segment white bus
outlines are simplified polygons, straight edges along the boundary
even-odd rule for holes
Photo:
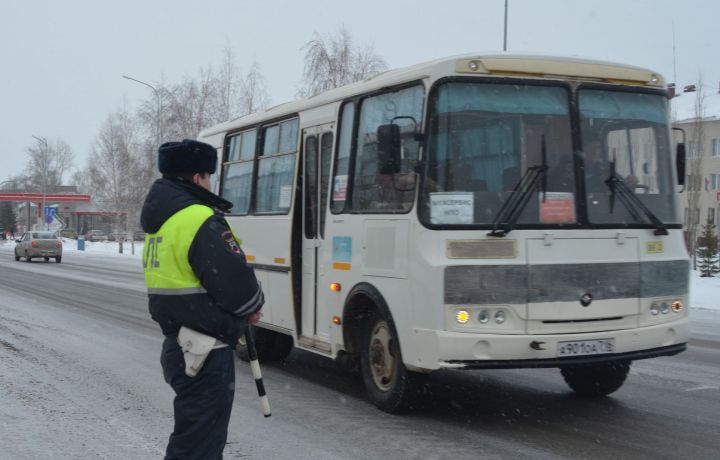
[[[425,375],[438,369],[559,368],[567,384],[580,395],[603,396],[622,386],[633,360],[677,354],[687,348],[689,264],[676,202],[678,187],[684,183],[684,144],[672,152],[666,87],[662,77],[647,69],[583,59],[501,54],[452,57],[393,71],[304,100],[284,104],[203,130],[199,138],[217,147],[220,161],[217,192],[235,205],[228,218],[266,293],[264,317],[257,330],[260,359],[280,359],[296,347],[335,359],[348,358],[359,364],[369,397],[382,411],[399,412],[411,407]]]

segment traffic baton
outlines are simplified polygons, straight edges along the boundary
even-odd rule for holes
[[[245,335],[245,339],[249,357],[251,370],[257,387],[258,394],[260,398],[261,406],[263,414],[266,418],[271,416],[271,411],[268,399],[266,393],[262,377],[256,349],[254,335],[252,330],[252,326],[248,325]]]

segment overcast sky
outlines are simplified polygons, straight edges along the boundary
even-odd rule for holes
[[[219,64],[224,47],[231,46],[240,65],[246,68],[255,58],[266,78],[273,105],[294,99],[302,71],[302,47],[316,32],[331,33],[344,24],[358,44],[371,44],[392,69],[440,57],[478,51],[502,51],[504,0],[203,0],[126,0],[109,2],[93,0],[0,0],[0,60],[3,72],[0,88],[0,181],[25,169],[26,149],[36,142],[32,136],[66,140],[75,153],[75,168],[84,168],[90,147],[109,113],[125,105],[132,111],[153,95],[149,88],[121,78],[122,73],[150,83],[178,83],[186,76],[196,76],[200,68]],[[627,63],[656,70],[680,86],[694,82],[700,72],[707,88],[716,91],[720,80],[720,61],[716,46],[720,20],[720,1],[708,0],[509,0],[508,50],[579,56]],[[673,27],[675,40],[675,65],[673,59]]]

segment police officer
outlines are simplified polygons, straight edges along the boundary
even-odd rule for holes
[[[264,298],[261,288],[238,243],[223,216],[233,205],[210,191],[210,175],[216,171],[217,155],[215,148],[207,144],[187,139],[180,142],[169,142],[159,146],[158,165],[162,177],[154,182],[146,198],[141,215],[141,225],[146,234],[143,263],[151,316],[160,326],[165,337],[161,357],[164,378],[177,394],[174,400],[174,427],[166,451],[166,459],[222,459],[234,395],[234,349],[247,326],[259,320]],[[196,376],[190,378],[186,372],[183,351],[178,343],[178,333],[182,326],[217,339]]]

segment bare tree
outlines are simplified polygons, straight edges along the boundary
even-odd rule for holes
[[[90,179],[86,171],[82,170],[76,170],[71,176],[71,182],[77,189],[78,193],[85,194],[89,194],[91,190],[91,186]]]
[[[39,138],[36,144],[27,149],[28,161],[26,165],[25,184],[26,188],[39,190],[46,192],[53,189],[62,184],[63,178],[65,174],[73,164],[74,155],[69,145],[65,141],[58,139],[53,142],[49,142],[43,138]]]
[[[127,231],[126,225],[130,224],[133,228],[143,197],[147,190],[146,177],[142,170],[144,167],[142,162],[137,133],[137,124],[124,109],[111,114],[104,123],[91,150],[90,161],[86,173],[89,180],[89,189],[97,205],[103,210],[115,213],[114,231]],[[123,222],[122,215],[127,216],[129,222]]]
[[[9,176],[8,179],[3,187],[3,191],[28,191],[39,190],[39,187],[35,187],[32,182],[29,175],[25,173],[22,173],[11,176]]]
[[[54,143],[54,148],[55,159],[54,157],[56,173],[60,184],[64,182],[65,174],[69,172],[74,163],[74,155],[70,146],[68,143],[61,139],[57,139]]]
[[[236,100],[238,96],[238,90],[241,84],[240,78],[240,74],[232,48],[227,44],[223,51],[222,62],[217,78],[217,91],[218,109],[217,107],[218,117],[222,120],[228,120],[232,118]]]
[[[305,52],[303,78],[299,93],[300,97],[310,97],[324,91],[371,77],[385,70],[387,66],[383,58],[375,53],[371,46],[355,47],[350,32],[343,26],[332,36],[321,36],[316,32],[313,39],[306,43],[303,48]]]
[[[129,229],[136,228],[140,208],[144,197],[151,184],[159,175],[156,167],[158,142],[188,138],[196,138],[201,130],[212,125],[243,114],[264,109],[269,102],[264,78],[256,62],[252,64],[248,73],[242,76],[231,49],[226,47],[218,73],[209,66],[201,69],[196,77],[189,77],[176,84],[165,83],[164,79],[152,85],[157,91],[158,99],[153,95],[142,103],[137,111],[130,115],[126,109],[112,113],[102,126],[92,147],[88,165],[83,171],[76,173],[73,179],[82,191],[92,194],[95,200],[108,212],[127,213]],[[63,163],[56,168],[61,176],[66,170]],[[23,181],[30,182],[25,176]]]
[[[187,78],[180,84],[167,88],[167,104],[163,109],[163,119],[167,124],[164,129],[168,139],[195,138],[202,129],[222,121],[226,121],[222,91],[218,91],[223,85],[219,84],[219,79],[210,66],[200,70],[198,78]]]
[[[237,69],[231,53],[226,51],[221,72],[216,72],[210,67],[201,69],[198,76],[194,78],[187,78],[180,84],[162,89],[166,103],[163,108],[164,131],[168,138],[195,138],[202,129],[217,123],[242,115],[258,111],[267,107],[269,99],[264,78],[257,63],[252,64],[247,74],[238,78]]]
[[[244,115],[254,113],[267,108],[270,102],[270,98],[267,89],[266,80],[261,71],[257,61],[253,61],[248,72],[245,74],[240,83],[239,105],[239,111],[238,115]]]

